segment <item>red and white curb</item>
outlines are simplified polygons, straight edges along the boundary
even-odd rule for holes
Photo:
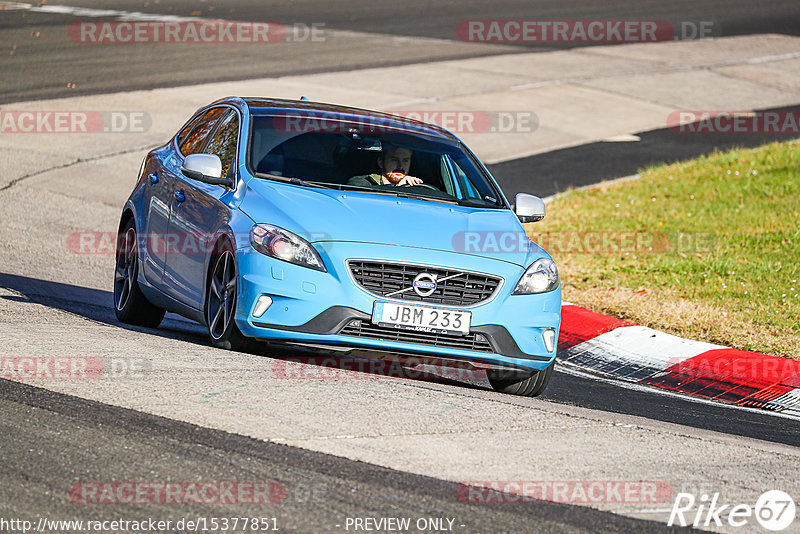
[[[783,358],[685,339],[572,305],[566,304],[562,308],[562,320],[557,357],[560,363],[591,373],[730,404],[767,410],[800,419],[800,361]]]

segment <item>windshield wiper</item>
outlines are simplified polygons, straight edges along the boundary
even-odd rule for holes
[[[459,201],[455,199],[449,199],[440,197],[404,192],[401,187],[400,190],[393,190],[392,188],[384,187],[381,188],[365,186],[358,186],[346,184],[325,184],[332,188],[340,190],[349,190],[363,192],[368,192],[377,194],[393,196],[403,198],[408,198],[425,200],[458,205]],[[319,183],[317,182],[309,182],[312,183]]]
[[[367,186],[356,186],[344,184],[340,184],[321,182],[312,181],[308,181],[307,184],[320,185],[318,186],[339,190],[349,190],[370,191],[374,191],[374,189]]]
[[[488,201],[480,199],[463,199],[458,201],[458,204],[462,206],[473,207],[499,207],[499,204],[496,202],[492,203]]]
[[[458,205],[460,201],[453,199],[448,199],[440,197],[431,196],[409,193],[399,192],[395,194],[399,197],[406,198],[427,200],[432,201],[450,204]]]
[[[312,187],[338,189],[332,184],[328,184],[321,182],[317,182],[307,181],[299,178],[260,173],[255,173],[257,177],[287,183]]]

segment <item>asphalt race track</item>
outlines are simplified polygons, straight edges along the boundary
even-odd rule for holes
[[[3,443],[3,462],[25,469],[3,469],[3,516],[26,517],[33,511],[66,518],[75,512],[54,496],[73,482],[74,471],[58,459],[64,456],[82,460],[94,480],[129,480],[149,471],[167,480],[193,480],[202,475],[207,480],[272,480],[283,484],[287,489],[286,501],[265,510],[270,517],[275,517],[282,531],[332,532],[337,518],[366,516],[426,516],[456,518],[467,532],[496,532],[499,524],[504,532],[525,532],[535,525],[536,532],[651,531],[669,531],[666,527],[591,509],[544,502],[481,508],[457,500],[456,483],[402,472],[293,447],[269,443],[58,394],[4,380],[0,384],[3,421],[27,421],[33,424],[2,429],[15,437]],[[196,516],[207,517],[231,515],[231,506],[186,506],[178,512],[170,505],[127,510],[125,517],[133,520],[154,517],[164,520]],[[236,516],[264,517],[264,506],[235,506]],[[92,516],[99,520],[118,518],[119,511],[109,507]],[[35,482],[36,490],[21,498],[18,487],[29,488]],[[98,443],[87,459],[86,443]],[[37,450],[36,461],[32,461],[30,450]]]
[[[456,40],[455,29],[460,21],[476,19],[536,19],[555,20],[579,18],[667,20],[671,23],[713,21],[715,31],[727,36],[766,33],[800,34],[800,4],[785,1],[709,0],[669,2],[626,0],[601,5],[591,0],[550,0],[533,4],[528,0],[505,0],[488,4],[479,0],[434,3],[420,0],[399,3],[386,0],[369,3],[369,8],[354,7],[352,0],[280,2],[265,3],[243,0],[149,2],[122,0],[111,3],[100,0],[69,1],[70,6],[248,21],[275,21],[285,24],[323,24],[325,31],[338,36],[321,47],[307,41],[277,44],[265,51],[262,47],[205,45],[201,47],[169,44],[150,46],[131,45],[98,47],[76,43],[64,43],[63,37],[74,18],[57,14],[28,11],[9,11],[0,18],[0,54],[7,55],[0,65],[0,103],[82,94],[181,85],[204,82],[405,64],[428,61],[537,50],[544,51],[567,45],[537,44],[527,45],[463,43]],[[361,39],[336,33],[357,32]],[[410,84],[415,80],[398,79],[397,84]]]
[[[777,424],[773,416],[754,410],[742,410],[714,403],[702,402],[684,396],[663,394],[649,389],[624,387],[615,381],[603,381],[562,371],[553,376],[552,384],[541,398],[554,403],[578,406],[704,429],[800,447],[800,421],[786,419]],[[0,273],[0,287],[18,292],[21,300],[64,311],[86,319],[116,327],[133,328],[118,323],[112,311],[97,304],[114,301],[112,293],[103,291]],[[158,330],[144,330],[149,333],[179,338],[202,345],[206,344],[206,332],[199,326],[180,319],[166,322]],[[453,386],[457,392],[464,388],[490,389],[487,384],[444,379],[439,382]],[[525,404],[527,400],[511,396],[502,398],[507,402]],[[38,390],[39,395],[46,396],[47,392]]]
[[[110,156],[89,157],[10,180],[0,177],[0,336],[0,356],[83,356],[115,364],[142,365],[143,372],[95,381],[0,382],[0,532],[6,519],[172,520],[238,516],[271,518],[282,532],[354,532],[349,519],[396,517],[452,520],[450,528],[424,528],[410,531],[498,532],[665,532],[672,500],[586,503],[547,502],[477,504],[463,500],[462,481],[667,481],[671,492],[721,493],[728,502],[754,502],[763,491],[781,489],[799,496],[800,422],[759,411],[726,406],[558,369],[545,395],[534,399],[495,394],[485,378],[397,378],[377,372],[327,376],[322,366],[302,368],[317,379],[285,380],[278,371],[299,354],[271,347],[248,355],[212,349],[202,328],[170,313],[159,329],[130,328],[117,322],[109,289],[114,257],[80,258],[57,252],[41,236],[50,232],[60,240],[74,229],[96,228],[118,210],[131,187],[130,167],[138,165],[132,151],[109,152]],[[772,0],[758,3],[736,0],[662,2],[625,0],[602,5],[591,0],[520,0],[444,2],[356,2],[349,0],[267,3],[250,0],[191,1],[69,0],[68,6],[174,16],[324,25],[327,43],[288,42],[265,49],[238,45],[148,45],[93,46],[63,42],[70,24],[78,19],[117,20],[117,15],[77,15],[0,5],[0,105],[234,80],[255,79],[553,50],[562,46],[459,42],[453,28],[466,19],[661,19],[673,22],[711,20],[724,36],[771,34],[800,35],[800,3]],[[651,163],[675,161],[734,146],[754,146],[786,136],[675,136],[665,129],[653,129],[634,142],[598,141],[489,165],[508,195],[532,189],[542,196],[630,174]],[[284,492],[274,504],[87,504],[75,501],[73,486],[104,482],[270,481]],[[79,181],[111,158],[124,163],[126,172],[108,172],[107,182]],[[17,138],[0,137],[0,158],[13,169]],[[396,84],[413,84],[415,80],[400,77]]]

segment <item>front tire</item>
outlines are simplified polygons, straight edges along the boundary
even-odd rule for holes
[[[540,371],[534,371],[530,373],[510,371],[491,371],[487,372],[487,377],[494,390],[498,392],[522,396],[535,397],[540,395],[545,391],[552,375],[555,364],[555,359],[549,366]]]
[[[212,345],[218,348],[237,351],[247,351],[252,347],[253,343],[241,333],[234,319],[237,301],[237,278],[235,257],[230,243],[224,242],[210,261],[212,266],[208,279],[205,311],[209,334]]]
[[[146,327],[155,328],[159,326],[165,314],[165,310],[158,308],[146,299],[138,285],[138,255],[137,236],[134,222],[130,219],[117,241],[116,260],[114,284],[114,304],[116,317],[122,323]]]

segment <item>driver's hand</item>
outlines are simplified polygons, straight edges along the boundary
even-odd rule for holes
[[[411,176],[405,176],[397,185],[399,186],[408,185],[410,186],[422,184],[423,180],[419,178]]]

